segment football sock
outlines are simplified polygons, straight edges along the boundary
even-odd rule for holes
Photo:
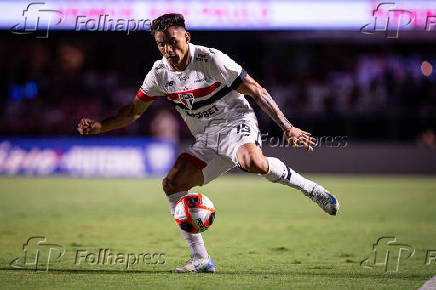
[[[181,230],[186,242],[190,248],[191,249],[192,257],[200,258],[204,258],[208,257],[208,253],[205,247],[204,242],[200,233],[195,233],[197,234],[190,233],[183,230]]]
[[[174,216],[175,211],[175,207],[178,201],[184,196],[188,194],[188,192],[186,191],[181,191],[183,192],[178,192],[171,195],[167,196],[169,204],[169,208],[172,216]]]
[[[183,230],[181,230],[182,234],[183,235],[186,242],[190,249],[191,249],[192,257],[196,257],[203,258],[208,256],[208,254],[203,241],[201,234],[197,233],[197,234],[187,232]],[[169,204],[170,211],[172,215],[173,216],[174,216],[175,208],[176,203],[185,195],[189,193],[186,191],[182,191],[184,192],[180,192],[167,196]]]
[[[285,165],[282,161],[277,158],[273,157],[267,157],[269,168],[267,173],[263,175],[265,178],[274,183],[278,183],[286,185],[301,190],[305,194],[311,193],[313,189],[317,184],[310,180],[305,178],[298,173],[293,170]]]

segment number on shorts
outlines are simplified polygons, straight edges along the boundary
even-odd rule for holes
[[[250,127],[247,125],[242,123],[237,126],[237,133],[242,135],[245,136],[249,136],[250,134]]]

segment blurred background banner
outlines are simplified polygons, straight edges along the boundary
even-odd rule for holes
[[[159,177],[165,174],[173,164],[176,154],[176,145],[172,142],[140,138],[33,138],[9,138],[0,140],[0,174],[9,176],[20,175],[40,176],[63,175],[81,177]]]
[[[153,19],[165,13],[176,12],[184,14],[190,29],[210,29],[214,30],[233,29],[319,29],[323,30],[338,29],[359,29],[362,25],[371,21],[373,15],[381,17],[386,17],[391,9],[397,9],[406,10],[410,12],[407,16],[414,18],[414,23],[409,29],[425,27],[427,14],[436,9],[436,2],[429,1],[385,1],[383,5],[379,6],[381,2],[369,0],[339,1],[327,1],[323,0],[313,1],[296,0],[292,1],[273,0],[267,1],[226,0],[222,1],[211,0],[203,1],[113,1],[103,0],[97,1],[68,1],[2,1],[0,26],[7,29],[21,21],[26,16],[29,26],[36,25],[36,16],[40,16],[41,25],[51,17],[51,24],[53,29],[66,29],[97,30],[111,19],[116,23],[118,19],[147,20]],[[401,25],[405,24],[408,20],[405,16],[402,21]],[[61,19],[60,24],[56,18]]]
[[[36,25],[35,16],[39,16],[41,21],[47,21],[50,16],[53,29],[67,29],[96,30],[100,28],[112,18],[116,24],[118,19],[147,20],[153,19],[164,13],[175,12],[184,14],[190,29],[211,29],[215,30],[230,29],[322,29],[359,29],[362,25],[371,21],[373,10],[377,11],[374,15],[381,17],[386,17],[391,9],[409,10],[409,17],[414,18],[414,24],[410,28],[423,28],[426,24],[426,18],[429,13],[436,10],[436,3],[432,1],[397,1],[393,2],[385,1],[383,5],[379,6],[381,2],[369,0],[339,1],[305,1],[301,0],[289,1],[276,0],[264,1],[229,0],[219,1],[213,0],[199,1],[84,1],[71,1],[2,1],[2,6],[0,26],[8,29],[27,16],[28,25]],[[62,19],[59,24],[56,18]],[[405,19],[401,25],[409,20]]]

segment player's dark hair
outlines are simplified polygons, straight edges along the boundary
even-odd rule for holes
[[[169,14],[165,14],[160,16],[152,21],[151,28],[151,33],[154,37],[155,32],[158,31],[163,31],[167,30],[170,26],[182,27],[186,30],[185,24],[185,20],[182,14],[175,13],[171,13]]]

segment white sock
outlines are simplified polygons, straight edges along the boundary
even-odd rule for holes
[[[208,254],[203,241],[201,234],[195,234],[187,232],[183,230],[181,230],[182,234],[183,235],[186,242],[190,249],[191,249],[192,257],[199,257],[201,258],[208,257]],[[189,192],[185,191],[182,191],[184,192],[180,192],[167,196],[169,204],[170,211],[172,215],[173,216],[174,216],[175,208],[176,203],[185,195]]]
[[[310,180],[305,178],[298,173],[293,170],[285,165],[282,161],[277,158],[273,157],[267,157],[269,168],[267,174],[262,174],[265,178],[274,183],[278,183],[286,185],[300,190],[306,195],[309,193],[311,193],[316,183]]]
[[[204,258],[208,257],[208,253],[205,247],[204,242],[200,233],[195,234],[187,232],[183,230],[181,230],[186,242],[190,248],[191,249],[192,257],[203,258]]]
[[[175,209],[175,207],[178,201],[184,196],[188,194],[188,192],[187,191],[183,191],[181,192],[175,193],[166,197],[168,198],[170,212],[173,217],[174,217]]]

